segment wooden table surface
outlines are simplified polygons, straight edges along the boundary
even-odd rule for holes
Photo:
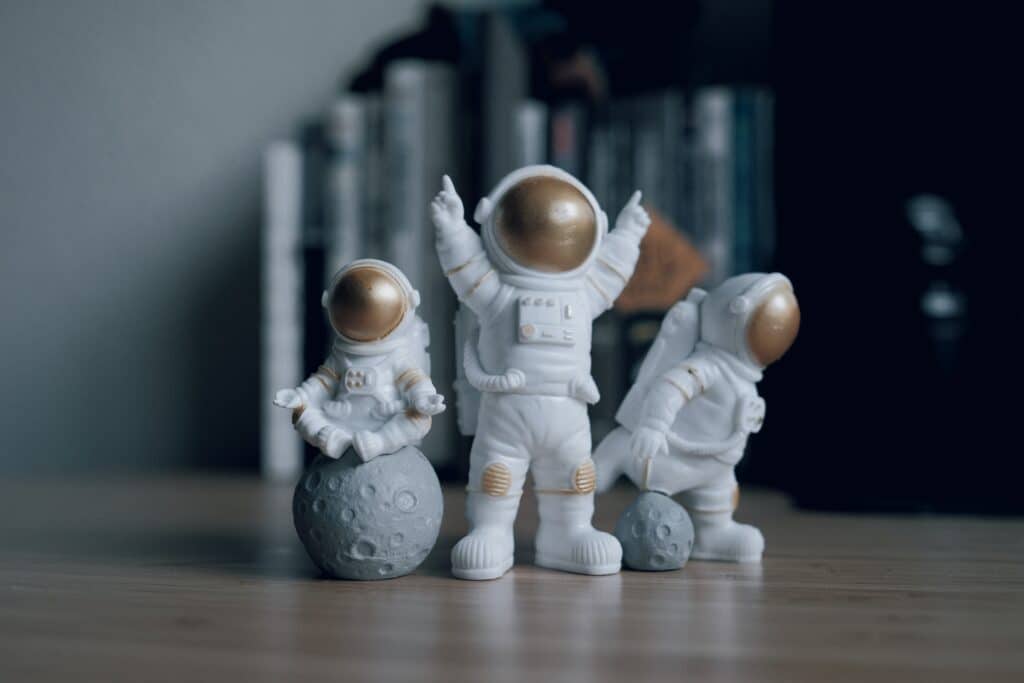
[[[290,487],[231,477],[0,482],[0,681],[388,680],[432,681],[863,680],[1024,680],[1024,521],[959,518],[838,516],[793,511],[779,494],[745,491],[739,517],[757,521],[765,532],[769,550],[761,567],[691,561],[682,571],[584,577],[532,568],[533,500],[527,496],[519,524],[517,568],[502,580],[478,583],[457,581],[447,575],[447,553],[464,528],[461,490],[446,491],[446,523],[437,547],[417,574],[390,581],[363,583],[320,579],[290,528]],[[598,500],[598,526],[609,529],[634,492],[622,487]]]

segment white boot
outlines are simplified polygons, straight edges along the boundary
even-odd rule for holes
[[[619,572],[621,567],[622,550],[619,541],[610,534],[594,529],[591,524],[594,507],[594,494],[538,494],[540,523],[535,542],[536,554],[535,563],[540,566],[570,572],[593,575],[613,574]]]
[[[352,440],[352,446],[362,461],[367,462],[372,459],[383,453],[385,449],[384,438],[377,432],[367,430],[363,430],[355,433]]]
[[[499,497],[477,492],[467,494],[466,515],[470,525],[470,533],[459,541],[451,552],[452,572],[456,578],[471,580],[486,580],[499,578],[513,566],[514,543],[513,528],[520,497],[516,495]]]
[[[762,533],[755,527],[733,521],[731,511],[702,512],[689,510],[695,532],[695,541],[691,555],[691,559],[723,561],[745,563],[756,563],[761,561],[764,548],[764,539]]]

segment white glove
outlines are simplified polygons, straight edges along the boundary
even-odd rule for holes
[[[282,389],[276,392],[273,402],[276,406],[289,409],[294,409],[300,407],[303,402],[301,397],[295,389]]]
[[[503,392],[515,390],[520,388],[525,385],[526,381],[525,373],[517,368],[512,368],[507,370],[496,382],[496,387],[498,391]]]
[[[378,401],[371,410],[371,416],[377,419],[386,420],[402,411],[405,407],[404,401],[397,399],[392,401]]]
[[[444,397],[439,394],[433,394],[431,395],[422,395],[415,398],[413,407],[418,412],[422,414],[431,416],[441,414],[446,408],[444,401]]]
[[[431,216],[437,231],[437,237],[441,239],[454,232],[464,224],[464,207],[461,199],[456,191],[453,183],[448,175],[443,175],[443,188],[431,202]]]
[[[569,392],[571,396],[588,404],[592,405],[597,403],[600,399],[600,393],[591,375],[587,374],[571,379],[569,386]]]
[[[645,427],[641,426],[631,436],[630,446],[633,457],[639,460],[648,460],[658,456],[667,454],[668,448],[666,435],[662,432],[650,427]]]
[[[651,220],[647,212],[640,204],[642,194],[640,190],[636,190],[627,203],[620,212],[617,217],[615,224],[616,229],[623,228],[627,230],[636,228],[645,229],[649,226]]]

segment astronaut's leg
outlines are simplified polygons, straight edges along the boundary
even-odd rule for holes
[[[695,529],[695,543],[691,555],[692,559],[752,563],[760,562],[764,548],[764,537],[756,527],[738,523],[733,520],[734,511],[738,503],[738,487],[732,466],[726,472],[707,483],[687,491],[680,496],[681,501],[690,514]]]
[[[519,396],[485,394],[482,398],[476,437],[471,450],[466,513],[470,531],[453,548],[451,555],[453,576],[461,579],[484,580],[499,578],[513,566],[514,544],[513,528],[530,459],[523,445],[527,432],[516,404]]]
[[[548,415],[550,436],[544,452],[537,455],[532,463],[539,508],[540,523],[535,542],[537,565],[559,570],[594,575],[617,573],[621,568],[622,549],[617,539],[610,534],[593,529],[592,522],[597,475],[594,464],[590,458],[591,444],[589,426],[585,404],[571,399],[556,399],[565,402],[558,405]]]
[[[600,442],[593,455],[593,461],[596,469],[597,483],[597,492],[602,493],[610,489],[617,479],[624,474],[631,459],[630,444],[631,433],[627,428],[620,426],[611,432]]]
[[[293,410],[293,425],[303,439],[330,457],[337,459],[348,449],[352,442],[352,434],[328,419],[322,410],[315,409],[299,409]]]
[[[431,416],[409,411],[403,411],[394,416],[376,431],[367,430],[356,432],[353,438],[353,446],[360,458],[365,462],[370,460],[379,455],[393,453],[405,446],[419,441],[428,433],[431,425]]]

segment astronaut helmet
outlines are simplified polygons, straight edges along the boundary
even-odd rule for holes
[[[781,358],[796,338],[800,323],[800,310],[790,281],[782,274],[747,273],[730,278],[708,293],[700,303],[700,316],[701,340],[722,349],[759,368],[763,368]]]
[[[485,247],[491,260],[501,271],[516,275],[571,278],[583,271],[595,257],[607,229],[607,218],[591,192],[577,179],[563,170],[547,165],[535,165],[521,168],[509,174],[499,182],[493,191],[478,204],[473,218],[481,225]]]
[[[335,273],[327,289],[323,292],[321,303],[326,310],[331,326],[345,344],[353,346],[374,345],[399,336],[415,316],[415,310],[420,301],[419,294],[400,270],[392,264],[376,259],[359,259],[348,264]]]

